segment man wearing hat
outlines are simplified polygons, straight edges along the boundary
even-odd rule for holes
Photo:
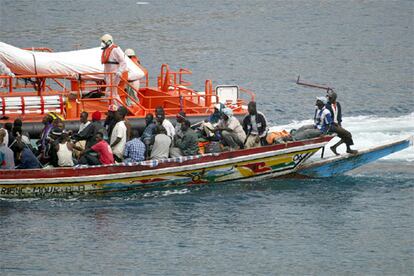
[[[326,97],[317,97],[316,103],[316,107],[314,118],[314,125],[307,125],[303,126],[297,130],[293,130],[291,132],[293,140],[301,140],[314,138],[327,133],[330,131],[332,124],[332,120],[331,113],[327,110],[325,106],[327,102]]]
[[[236,150],[242,148],[245,140],[246,139],[246,135],[238,119],[234,117],[232,109],[228,108],[224,108],[222,111],[222,116],[215,130],[221,131],[221,141],[224,145],[229,147],[230,150]]]

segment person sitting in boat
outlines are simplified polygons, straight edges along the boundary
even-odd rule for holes
[[[79,133],[83,131],[91,122],[88,119],[89,113],[85,111],[83,111],[82,113],[81,111],[80,118],[80,122],[79,129],[77,133]]]
[[[49,165],[54,166],[52,167],[57,167],[59,166],[58,162],[59,162],[57,151],[63,131],[61,128],[55,127],[55,129],[54,127],[48,137],[49,143],[49,149],[48,154],[50,157],[49,161]]]
[[[333,119],[333,122],[331,130],[334,134],[335,132],[341,140],[330,148],[335,155],[339,155],[337,151],[337,147],[343,143],[345,143],[347,148],[346,152],[352,154],[358,153],[356,150],[351,149],[351,145],[354,144],[351,133],[343,128],[341,124],[342,122],[342,118],[341,107],[340,103],[336,101],[337,99],[337,94],[330,88],[327,95],[328,101],[326,107],[330,112]]]
[[[146,126],[141,137],[142,142],[145,144],[146,148],[146,157],[149,158],[151,149],[151,145],[153,144],[155,135],[155,130],[157,126],[154,120],[154,117],[152,113],[150,113],[146,115],[145,120]]]
[[[6,130],[8,137],[8,144],[7,142],[6,146],[10,147],[11,144],[14,143],[15,137],[13,134],[12,130],[13,128],[13,124],[9,122],[8,122],[4,124],[4,129]]]
[[[0,129],[0,169],[14,169],[15,167],[14,158],[14,154],[12,150],[4,143],[4,137],[6,136],[6,132],[8,132],[4,129]]]
[[[220,131],[221,133],[221,143],[225,146],[229,147],[230,150],[237,150],[243,148],[245,139],[246,139],[246,134],[238,119],[235,116],[234,118],[232,109],[226,107],[222,111],[222,116],[215,130]]]
[[[104,127],[106,130],[108,137],[111,137],[112,131],[117,122],[115,118],[115,114],[118,108],[114,105],[109,105],[108,109],[107,116],[104,122]]]
[[[188,156],[195,155],[199,154],[198,137],[195,131],[191,128],[191,124],[189,120],[185,120],[180,124],[181,128],[182,136],[176,135],[173,142],[174,146],[170,150],[170,157]]]
[[[42,131],[40,140],[37,141],[39,152],[40,157],[39,155],[40,160],[46,163],[48,163],[47,162],[49,158],[47,148],[49,147],[48,142],[48,137],[53,127],[52,123],[54,119],[51,114],[46,114],[43,118],[42,122],[44,125],[44,127]]]
[[[114,164],[114,158],[113,153],[109,144],[103,139],[104,135],[102,132],[97,132],[95,136],[96,143],[90,148],[85,150],[82,154],[79,160],[79,164],[92,165],[107,165]]]
[[[156,120],[158,125],[162,125],[165,129],[167,133],[167,134],[172,140],[175,135],[175,129],[173,125],[169,120],[165,118],[165,112],[163,108],[164,107],[158,106],[155,110],[155,114]]]
[[[318,137],[323,134],[327,134],[330,130],[333,122],[332,119],[331,114],[328,109],[327,110],[325,106],[327,102],[326,97],[317,97],[316,103],[316,107],[314,118],[314,125],[307,125],[303,126],[297,130],[291,130],[292,139],[296,141],[299,140],[303,140]]]
[[[96,142],[96,134],[99,132],[105,133],[105,130],[102,125],[101,120],[101,112],[99,111],[95,111],[92,115],[92,122],[84,129],[79,133],[72,135],[72,139],[76,142],[78,141],[82,141],[86,140],[85,149],[88,149],[92,147]],[[81,150],[82,151],[84,149],[76,147],[77,150]]]
[[[25,143],[21,142],[17,142],[16,145],[16,153],[17,157],[16,159],[16,163],[18,163],[16,169],[30,169],[41,168],[42,166],[40,162],[36,157],[34,154],[28,147]]]
[[[175,137],[183,137],[182,127],[182,123],[186,120],[186,113],[184,111],[180,111],[176,116],[176,124],[174,128],[175,132]]]
[[[220,103],[218,103],[214,105],[214,110],[212,114],[210,114],[209,118],[205,120],[205,121],[201,123],[201,130],[203,134],[204,137],[204,134],[209,141],[215,140],[215,141],[219,140],[219,132],[215,133],[214,130],[218,123],[222,115],[222,112],[221,112],[224,107],[224,105]]]
[[[145,155],[146,149],[145,145],[141,140],[139,136],[139,132],[136,128],[131,131],[131,140],[127,141],[125,146],[124,155],[124,161],[125,163],[132,162],[137,162],[144,161],[145,159]]]
[[[105,81],[106,85],[111,85],[111,87],[108,87],[106,91],[106,97],[110,97],[111,92],[112,90],[112,95],[115,100],[114,104],[118,106],[121,100],[118,93],[117,88],[122,76],[127,70],[127,65],[125,59],[125,55],[120,47],[113,43],[113,39],[111,35],[106,34],[101,37],[101,47],[102,51],[101,62],[104,66],[104,73],[115,73],[115,76],[113,77],[109,74],[105,74]],[[112,83],[110,82],[112,78]]]
[[[115,114],[115,119],[116,117],[117,122],[112,132],[110,139],[110,144],[114,157],[117,162],[122,162],[123,158],[123,154],[125,149],[125,145],[127,140],[127,127],[125,123],[125,119],[126,113],[124,110],[126,108],[120,107]]]
[[[242,123],[243,129],[247,135],[247,138],[245,144],[245,148],[251,148],[266,144],[266,136],[268,131],[267,122],[266,118],[263,113],[257,111],[256,102],[252,101],[248,103],[248,110],[249,114],[245,116]]]
[[[154,160],[165,159],[169,157],[170,148],[171,146],[172,140],[167,134],[167,132],[165,128],[161,125],[157,125],[156,130],[156,134],[155,136],[153,145],[150,156],[150,159]]]
[[[61,135],[58,144],[55,145],[55,148],[57,155],[58,160],[57,165],[60,167],[70,167],[74,166],[73,154],[74,144],[70,142],[70,138],[67,132],[63,131]]]

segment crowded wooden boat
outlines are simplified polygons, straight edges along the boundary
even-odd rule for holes
[[[296,130],[271,131],[265,116],[256,105],[254,93],[235,85],[217,85],[214,90],[210,80],[206,80],[204,91],[195,91],[184,77],[192,72],[184,68],[173,72],[168,65],[163,64],[155,86],[150,88],[147,70],[143,67],[131,49],[126,50],[124,54],[108,34],[101,38],[102,48],[51,55],[48,49],[19,49],[0,42],[0,88],[3,92],[0,98],[1,111],[0,132],[0,197],[33,197],[96,194],[134,190],[145,190],[207,184],[238,180],[250,180],[288,176],[329,176],[341,173],[412,145],[412,137],[398,142],[359,152],[351,148],[353,142],[351,133],[343,128],[340,102],[336,102],[337,94],[330,88],[326,88],[327,96],[317,97],[313,124],[303,126]],[[341,140],[329,148],[337,156],[320,162],[306,162],[337,135]],[[340,155],[337,148],[345,143],[347,155]],[[90,60],[83,64],[82,57]],[[80,59],[70,60],[79,55]],[[328,164],[338,164],[333,167]]]

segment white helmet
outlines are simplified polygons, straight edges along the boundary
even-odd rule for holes
[[[106,34],[104,35],[99,39],[104,43],[104,44],[109,45],[113,43],[113,39],[111,35],[110,34]]]
[[[129,48],[130,49],[126,49],[125,51],[125,55],[129,57],[134,56],[135,56],[135,54],[134,50]]]

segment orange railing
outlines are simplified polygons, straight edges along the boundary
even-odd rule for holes
[[[157,106],[164,107],[166,114],[171,115],[183,110],[187,111],[190,114],[197,114],[201,115],[211,113],[213,104],[219,102],[218,96],[213,87],[212,80],[205,80],[204,91],[198,92],[191,88],[191,83],[183,79],[185,75],[189,75],[193,73],[189,70],[183,68],[176,72],[172,71],[167,64],[163,64],[161,68],[161,72],[158,78],[158,87],[154,88],[148,87],[143,87],[138,90],[133,87],[124,77],[121,77],[119,85],[114,85],[115,73],[87,73],[74,76],[62,75],[19,75],[15,77],[4,76],[0,76],[0,83],[4,83],[0,88],[5,88],[7,94],[2,93],[2,96],[20,96],[33,95],[33,90],[37,91],[37,96],[51,95],[55,94],[63,96],[67,103],[66,108],[66,114],[71,118],[78,118],[81,112],[88,106],[91,108],[91,102],[100,103],[100,108],[107,108],[107,105],[101,103],[107,101],[107,104],[115,104],[126,107],[130,114],[137,116],[143,116],[154,111]],[[239,91],[248,99],[240,99],[235,103],[225,103],[229,106],[236,112],[244,112],[242,106],[255,98],[254,92],[240,87]],[[86,98],[85,94],[96,92],[102,95],[98,98]],[[137,94],[139,100],[137,100],[126,92],[126,88],[133,91]],[[18,93],[22,89],[31,89],[30,93]],[[105,84],[102,79],[109,78],[109,84]],[[114,92],[118,92],[120,99],[115,97]],[[126,98],[131,103],[128,107],[126,103]],[[20,83],[23,79],[24,84]]]

